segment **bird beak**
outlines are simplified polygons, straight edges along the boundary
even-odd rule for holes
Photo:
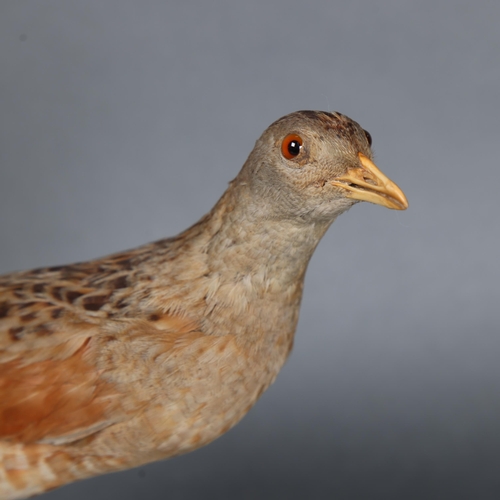
[[[355,167],[351,168],[343,175],[334,179],[331,183],[346,190],[345,197],[363,201],[367,201],[384,206],[391,209],[404,210],[408,208],[408,202],[406,197],[399,187],[382,173],[374,163],[367,157],[361,153],[357,153],[362,167]]]

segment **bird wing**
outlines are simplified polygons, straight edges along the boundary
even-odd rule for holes
[[[45,441],[55,443],[77,440],[95,432],[113,423],[112,415],[117,408],[116,401],[116,391],[111,384],[107,384],[100,378],[99,373],[86,359],[93,337],[83,339],[47,349],[43,349],[46,359],[26,363],[21,356],[0,364],[0,439],[25,443]]]
[[[60,269],[46,272],[17,273],[0,278],[0,440],[26,443],[66,437],[71,440],[83,437],[109,424],[117,407],[116,388],[104,381],[92,361],[95,339],[99,332],[100,316],[83,316],[72,309],[71,303],[77,296],[95,291],[89,288],[85,289],[78,285],[78,280],[62,279]]]
[[[127,418],[142,408],[152,396],[142,386],[151,375],[152,363],[148,361],[156,356],[170,357],[174,344],[178,350],[204,336],[193,322],[186,318],[159,312],[140,319],[115,316],[131,293],[130,253],[122,253],[98,261],[12,274],[0,277],[0,440],[23,443],[43,442],[53,444],[63,444],[81,439]]]
[[[131,261],[140,251],[136,250],[118,254],[96,261],[9,274],[0,278],[0,439],[25,443],[47,440],[53,443],[74,441],[93,433],[123,418],[120,400],[121,393],[116,384],[103,376],[104,368],[95,366],[105,324],[110,321],[112,307],[119,311],[124,297],[129,293],[130,277],[133,272]]]

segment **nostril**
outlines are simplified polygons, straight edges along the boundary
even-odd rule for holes
[[[364,175],[363,174],[363,179],[366,183],[376,186],[377,184],[373,179]]]

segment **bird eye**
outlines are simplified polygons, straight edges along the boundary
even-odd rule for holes
[[[285,137],[282,143],[281,148],[282,155],[287,159],[292,159],[299,155],[300,151],[301,151],[303,142],[300,136],[294,134],[290,134]]]
[[[372,139],[371,135],[368,131],[364,130],[365,135],[368,142],[371,147],[372,144]]]

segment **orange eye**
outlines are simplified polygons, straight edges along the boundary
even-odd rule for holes
[[[300,152],[302,148],[303,141],[302,141],[301,137],[295,134],[288,134],[284,139],[281,146],[281,150],[282,154],[285,158],[290,160],[296,157]]]

